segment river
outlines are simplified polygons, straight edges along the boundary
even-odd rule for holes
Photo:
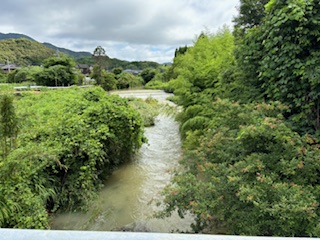
[[[192,217],[187,217],[181,220],[176,213],[169,218],[161,219],[153,218],[153,214],[160,209],[156,204],[161,198],[161,192],[164,187],[170,180],[173,174],[173,170],[179,166],[178,162],[181,156],[181,144],[178,129],[178,125],[171,116],[159,115],[156,120],[155,126],[146,128],[145,135],[148,139],[148,143],[143,145],[133,161],[121,167],[113,173],[111,177],[107,180],[104,187],[100,193],[98,198],[92,205],[87,213],[66,213],[56,216],[53,220],[51,225],[52,229],[69,230],[88,230],[101,231],[120,230],[157,232],[188,231],[192,222]],[[143,98],[151,97],[165,103],[167,97],[172,95],[162,91],[142,90],[134,91],[121,91],[112,93],[125,97],[133,96]]]

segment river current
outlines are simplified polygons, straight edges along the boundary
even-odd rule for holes
[[[181,156],[181,143],[178,130],[179,126],[171,116],[159,115],[156,120],[155,126],[146,128],[144,133],[149,142],[143,145],[133,161],[117,169],[107,181],[98,198],[92,205],[87,213],[66,213],[56,216],[53,220],[51,225],[52,229],[68,230],[117,231],[130,231],[165,232],[169,233],[173,231],[188,231],[192,222],[192,217],[187,217],[181,220],[176,213],[169,218],[161,219],[154,218],[154,212],[160,210],[156,203],[161,199],[161,192],[167,183],[168,184],[173,175],[173,170],[179,166],[178,162]],[[166,103],[166,98],[172,95],[162,91],[139,90],[135,91],[121,91],[113,93],[125,97],[132,96],[142,98],[152,97],[161,102]]]

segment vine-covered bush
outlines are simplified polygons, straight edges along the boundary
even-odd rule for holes
[[[165,189],[165,210],[162,214],[167,215],[177,209],[181,216],[188,211],[194,214],[196,221],[193,227],[195,231],[215,232],[222,227],[228,234],[289,236],[319,236],[320,221],[319,202],[320,190],[318,186],[320,167],[320,152],[316,140],[308,136],[301,137],[287,125],[281,113],[285,108],[280,103],[242,105],[226,100],[217,100],[211,104],[212,114],[195,150],[187,150],[183,161],[186,171],[176,175],[172,183]]]
[[[0,163],[0,171],[2,176],[0,186],[1,191],[0,202],[0,227],[48,228],[48,217],[47,212],[54,212],[58,210],[72,210],[85,207],[93,198],[103,182],[117,165],[129,161],[131,156],[143,144],[143,128],[141,115],[130,107],[127,100],[114,95],[109,95],[100,88],[80,89],[75,87],[68,90],[45,91],[39,94],[23,94],[16,103],[17,115],[22,123],[17,148],[12,150],[5,161]]]

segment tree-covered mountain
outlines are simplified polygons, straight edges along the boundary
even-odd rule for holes
[[[82,51],[78,52],[73,51],[68,49],[58,47],[50,43],[44,42],[43,45],[56,51],[58,51],[65,54],[75,58],[87,57],[91,57],[92,54],[89,52]]]
[[[38,42],[24,38],[17,38],[13,39],[6,39],[0,41],[0,63],[6,63],[8,60],[10,63],[14,63],[21,66],[34,65],[40,65],[45,58],[52,57],[55,53],[55,51],[49,48]]]
[[[63,48],[58,47],[50,43],[44,42],[43,45],[49,48],[55,50],[53,51],[58,51],[72,57],[77,58],[86,57],[91,56],[91,53],[82,51],[78,52]],[[11,39],[19,39],[23,38],[37,42],[36,40],[26,35],[17,33],[11,33],[3,34],[5,33],[0,33],[0,40]]]
[[[58,47],[50,43],[40,43],[32,38],[28,36],[22,34],[14,33],[7,33],[9,34],[0,33],[0,63],[5,63],[8,59],[11,63],[15,63],[22,66],[29,65],[37,65],[41,64],[42,60],[49,57],[58,52],[65,54],[74,58],[77,63],[87,64],[94,65],[94,62],[92,58],[92,53],[83,51],[78,52],[63,48]],[[126,69],[142,70],[146,68],[156,68],[161,65],[155,62],[147,61],[135,61],[131,62],[114,58],[109,58],[107,55],[107,69],[111,69],[119,67]],[[39,48],[39,51],[36,49]]]
[[[31,40],[35,41],[34,39],[26,35],[22,34],[15,33],[11,33],[3,34],[5,33],[0,33],[0,40],[9,39],[25,38]]]

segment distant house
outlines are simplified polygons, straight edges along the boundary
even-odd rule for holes
[[[90,74],[92,70],[92,66],[91,66],[87,64],[77,64],[77,68],[80,69],[81,73],[85,75],[86,75]]]
[[[124,70],[123,71],[123,72],[132,73],[130,74],[137,75],[139,74],[143,71],[141,70],[136,70],[130,69],[126,69]]]
[[[10,72],[15,70],[19,68],[21,68],[15,64],[0,64],[0,67],[4,73],[10,73]]]

